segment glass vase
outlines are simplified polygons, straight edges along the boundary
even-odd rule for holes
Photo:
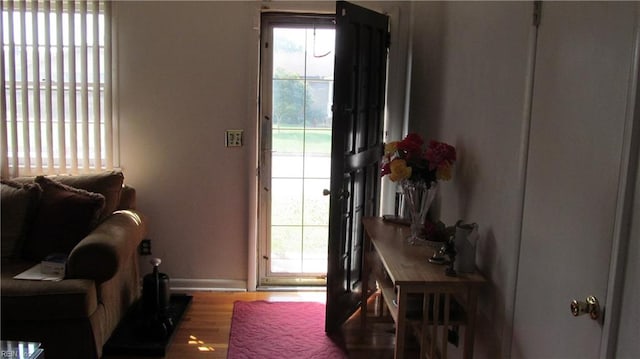
[[[424,181],[412,181],[406,180],[401,183],[406,203],[409,209],[410,233],[408,240],[411,245],[427,244],[427,241],[424,230],[424,226],[427,213],[435,197],[438,187],[437,182],[431,182],[429,186]]]

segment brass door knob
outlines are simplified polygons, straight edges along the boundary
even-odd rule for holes
[[[349,198],[349,192],[343,189],[340,193],[339,198],[339,199],[343,200],[341,199]],[[331,191],[327,189],[323,189],[323,196],[327,196],[331,195]]]
[[[573,316],[578,316],[589,313],[591,319],[596,320],[600,317],[600,307],[598,299],[594,296],[588,296],[584,302],[583,301],[573,300],[570,305],[571,311]]]

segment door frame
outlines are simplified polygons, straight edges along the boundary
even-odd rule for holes
[[[291,286],[322,286],[326,286],[326,277],[316,277],[312,276],[304,277],[289,275],[269,275],[269,266],[266,254],[270,245],[271,209],[270,189],[271,177],[271,136],[272,124],[271,120],[272,104],[268,101],[263,101],[265,92],[272,98],[272,83],[263,79],[272,77],[273,65],[273,60],[271,48],[267,49],[263,46],[265,39],[272,39],[272,30],[274,26],[281,25],[304,28],[314,24],[324,28],[335,27],[335,14],[317,13],[273,12],[262,12],[260,16],[261,20],[260,47],[259,95],[258,148],[258,181],[257,195],[258,207],[256,259],[257,263],[256,268],[257,287]]]
[[[249,143],[252,150],[251,162],[248,166],[247,170],[251,178],[248,185],[249,189],[249,203],[247,214],[249,225],[248,231],[247,272],[246,291],[257,291],[258,255],[259,204],[258,200],[259,188],[259,171],[258,160],[260,156],[258,142],[260,134],[259,89],[260,43],[259,34],[261,14],[265,13],[278,12],[289,13],[293,12],[300,13],[331,14],[335,16],[335,2],[315,2],[309,3],[273,2],[268,4],[258,4],[253,8],[254,24],[255,33],[243,40],[253,45],[254,67],[250,70],[253,81],[252,90],[256,97],[248,99],[247,106],[253,108],[251,115],[255,120],[254,124],[247,134],[251,135]],[[385,140],[392,140],[400,138],[405,134],[408,122],[409,104],[407,96],[409,82],[408,73],[410,66],[409,50],[412,39],[410,28],[411,17],[403,17],[410,12],[411,3],[384,2],[366,4],[372,9],[387,14],[390,18],[391,46],[389,50],[388,59],[389,64],[387,80],[387,115],[385,119],[384,130]],[[391,186],[387,179],[383,179],[382,183],[381,206],[381,213],[393,213],[395,185]]]
[[[626,117],[624,121],[623,139],[617,198],[609,273],[608,284],[605,301],[606,307],[603,330],[600,346],[600,358],[615,358],[618,344],[619,327],[622,309],[624,290],[628,283],[625,271],[628,262],[632,260],[628,252],[629,244],[631,240],[631,228],[634,223],[633,210],[635,203],[635,193],[640,190],[636,185],[639,174],[640,144],[640,92],[638,88],[640,81],[640,20],[636,25],[634,37],[634,49],[631,62],[630,76],[628,85]],[[636,18],[640,19],[640,6],[636,5]]]

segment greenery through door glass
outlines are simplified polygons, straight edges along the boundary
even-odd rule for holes
[[[329,198],[323,195],[323,189],[329,188],[331,140],[331,108],[333,84],[333,69],[334,29],[327,29],[275,27],[273,33],[272,124],[272,172],[271,185],[270,272],[276,273],[325,274],[327,261],[328,222]]]

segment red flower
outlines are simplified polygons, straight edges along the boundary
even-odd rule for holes
[[[420,157],[421,151],[422,146],[424,142],[420,135],[414,133],[410,133],[401,141],[397,145],[398,150],[405,152],[407,155],[407,159],[415,158]]]
[[[455,148],[445,143],[434,141],[430,142],[428,148],[424,150],[424,142],[421,136],[415,133],[411,133],[402,140],[390,142],[385,144],[384,151],[380,167],[382,176],[389,175],[390,179],[394,182],[405,180],[425,182],[429,185],[438,180],[451,180],[452,166],[456,159],[456,155]]]
[[[456,158],[456,152],[454,147],[442,142],[435,141],[431,140],[428,147],[425,153],[425,157],[429,163],[429,169],[432,170],[443,167],[447,167],[451,165],[455,162]]]

